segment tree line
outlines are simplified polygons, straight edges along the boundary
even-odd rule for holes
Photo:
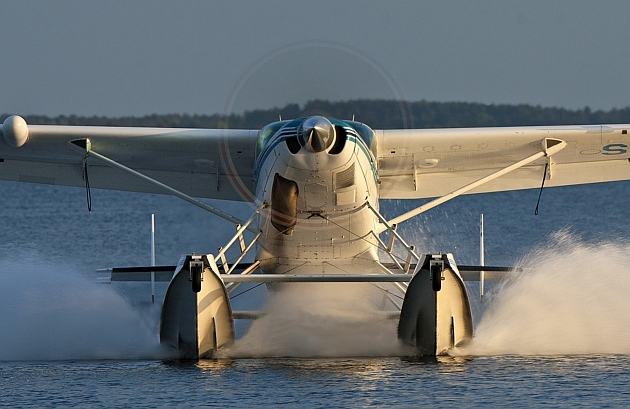
[[[630,106],[619,109],[615,108],[608,111],[599,110],[593,111],[587,107],[576,110],[553,107],[545,107],[522,104],[517,105],[456,102],[435,102],[423,101],[411,102],[388,100],[365,100],[334,102],[323,100],[312,100],[301,106],[297,104],[288,104],[282,108],[260,109],[246,111],[242,114],[213,114],[209,115],[171,114],[117,117],[63,115],[55,117],[36,115],[23,115],[28,124],[120,126],[172,127],[193,128],[239,128],[258,129],[280,118],[289,119],[312,115],[321,115],[334,117],[340,119],[353,119],[363,122],[376,129],[474,127],[491,126],[565,125],[582,124],[630,123]],[[0,121],[4,121],[8,114],[0,115]]]

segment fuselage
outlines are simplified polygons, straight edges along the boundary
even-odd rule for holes
[[[376,240],[373,233],[379,220],[366,203],[378,209],[378,184],[373,131],[364,124],[321,117],[309,117],[272,123],[260,131],[256,153],[256,194],[258,199],[268,204],[259,219],[260,236],[257,258],[263,262],[262,267],[265,272],[282,273],[303,265],[316,266],[339,264],[356,259],[377,260]]]

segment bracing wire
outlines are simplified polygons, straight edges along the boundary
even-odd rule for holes
[[[230,300],[232,300],[237,297],[250,291],[266,283],[260,283],[256,285],[235,295],[231,297],[230,296]]]
[[[92,208],[92,204],[91,193],[88,174],[88,169],[87,160],[88,154],[86,154],[83,161],[83,175],[85,183],[86,191],[86,197],[88,212],[91,212]]]
[[[547,163],[546,162],[545,166],[542,183],[541,186],[535,210],[535,215],[538,215],[539,205],[542,193],[547,175],[548,168],[549,164]]]

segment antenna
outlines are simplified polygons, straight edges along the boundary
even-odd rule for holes
[[[151,267],[155,267],[156,263],[155,250],[155,218],[153,213],[151,216]],[[152,295],[151,293],[152,303],[156,302],[155,301],[155,271],[151,271],[151,287]]]
[[[485,265],[484,230],[484,217],[483,212],[480,217],[480,267]],[[480,273],[480,302],[483,302],[484,289],[484,285],[485,271],[481,270]]]

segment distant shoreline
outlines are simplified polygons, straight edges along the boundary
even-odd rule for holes
[[[319,100],[310,101],[303,105],[289,104],[281,108],[262,109],[246,111],[242,114],[154,114],[142,116],[115,117],[63,115],[52,117],[40,115],[24,115],[20,113],[7,113],[0,115],[0,122],[11,114],[19,114],[30,124],[117,126],[174,127],[189,128],[250,128],[257,129],[280,118],[288,119],[318,114],[343,119],[355,118],[377,129],[416,128],[439,128],[462,127],[550,125],[599,124],[630,123],[630,106],[618,109],[614,108],[608,111],[593,111],[587,107],[577,110],[554,107],[546,107],[523,104],[514,105],[459,102],[446,102],[378,100],[363,99],[338,102]]]

